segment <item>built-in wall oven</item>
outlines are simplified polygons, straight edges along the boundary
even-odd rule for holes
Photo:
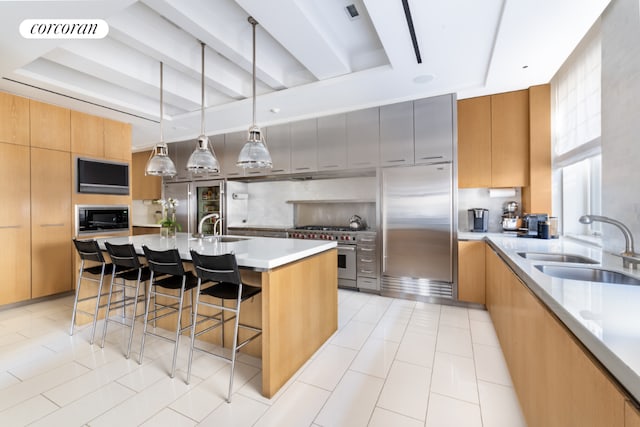
[[[76,205],[75,209],[76,227],[76,235],[79,236],[91,234],[110,233],[129,231],[129,207],[126,205]]]
[[[378,290],[378,268],[376,244],[376,233],[371,231],[354,231],[347,227],[323,226],[303,226],[288,230],[288,238],[327,240],[337,240],[338,260],[338,286],[342,288]]]

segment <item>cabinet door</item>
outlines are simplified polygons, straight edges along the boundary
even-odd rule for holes
[[[55,106],[30,100],[30,114],[31,146],[33,147],[53,149],[67,152],[71,151],[70,122],[70,110],[68,109]]]
[[[107,119],[104,119],[104,157],[111,159],[125,161],[130,161],[131,157],[131,125],[126,123],[116,121]]]
[[[71,172],[68,166],[70,162],[70,153],[36,148],[31,148],[31,199],[32,209],[31,224],[32,246],[32,297],[35,298],[67,291],[73,289],[72,276],[72,249],[71,244],[72,232],[71,221],[72,217],[71,196]]]
[[[0,120],[0,142],[24,145],[28,146],[30,144],[29,125],[29,101],[28,99],[0,92],[0,116],[3,120]]]
[[[491,162],[491,187],[523,187],[528,184],[529,166],[529,102],[527,90],[520,90],[491,96],[491,133],[492,137]]]
[[[71,152],[78,154],[95,157],[104,157],[104,120],[99,117],[74,111],[71,111]]]
[[[291,123],[291,144],[292,148],[291,155],[292,173],[317,171],[317,119],[310,119]]]
[[[266,169],[264,174],[285,174],[291,172],[291,142],[290,123],[272,126],[266,129],[266,138],[268,150],[272,158],[273,166],[271,169]]]
[[[229,178],[245,176],[245,171],[243,168],[236,166],[239,154],[242,148],[247,141],[247,131],[241,131],[225,134],[225,138],[223,160],[222,164],[223,166],[224,175]]]
[[[0,216],[4,219],[0,226],[0,242],[2,242],[2,256],[0,256],[0,270],[4,276],[0,288],[0,305],[28,300],[31,296],[30,210],[30,176],[29,147],[14,144],[0,143],[0,182],[2,183],[3,201],[0,205]]]
[[[380,109],[380,166],[409,165],[414,164],[414,118],[413,101],[379,107]]]
[[[322,171],[327,170],[335,170],[346,169],[347,165],[347,147],[346,114],[332,115],[334,116],[321,117],[317,119],[318,133],[318,170]]]
[[[137,200],[146,200],[161,199],[161,192],[162,178],[157,176],[146,176],[145,171],[146,165],[150,155],[149,151],[133,153],[131,165],[132,182],[132,187],[131,189],[132,199]]]
[[[371,108],[347,113],[347,164],[349,168],[360,168],[377,167],[379,162],[379,108]]]
[[[431,163],[441,161],[452,161],[453,157],[453,95],[443,95],[436,97],[428,98],[415,101],[414,106],[415,146],[415,164]]]
[[[461,100],[457,102],[458,132],[458,188],[484,188],[491,187],[492,146],[491,139],[491,96],[480,97]]]
[[[482,241],[460,241],[458,244],[458,299],[462,301],[485,304],[485,243]]]

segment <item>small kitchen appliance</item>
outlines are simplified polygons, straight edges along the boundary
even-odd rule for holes
[[[517,201],[509,201],[504,204],[503,209],[502,220],[502,224],[503,232],[512,233],[516,232],[519,228],[521,224],[521,220],[519,216],[519,207]]]
[[[526,214],[523,218],[523,227],[526,229],[517,235],[520,237],[531,237],[535,238],[539,237],[539,225],[546,224],[546,229],[545,238],[549,238],[548,214]],[[545,228],[544,226],[541,228]]]
[[[468,210],[468,222],[470,231],[475,232],[487,232],[488,228],[489,217],[489,213],[488,209],[480,208],[473,208]]]

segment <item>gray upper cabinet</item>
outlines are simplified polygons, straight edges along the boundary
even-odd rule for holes
[[[380,166],[410,165],[414,163],[414,117],[413,102],[405,102],[380,107]]]
[[[347,142],[346,119],[346,114],[332,115],[334,116],[321,117],[317,119],[318,135],[318,143],[317,147],[318,153],[318,170],[322,171],[347,169]]]
[[[377,167],[379,162],[379,108],[370,108],[368,109],[360,110],[347,113],[347,168],[358,168]]]
[[[414,102],[415,159],[416,164],[453,160],[453,131],[454,133],[453,108],[454,102],[453,95],[443,95],[435,97],[418,100]]]
[[[196,145],[195,140],[191,140],[187,141],[183,141],[170,143],[168,144],[168,155],[174,163],[177,172],[175,176],[170,178],[165,178],[169,181],[177,181],[190,180],[192,177],[191,173],[186,170],[186,165],[188,160]]]
[[[225,134],[224,152],[223,153],[221,165],[224,177],[236,177],[245,176],[244,169],[236,166],[237,159],[240,152],[247,140],[247,131],[239,131]]]
[[[291,139],[291,172],[293,173],[317,171],[317,143],[318,139],[317,128],[317,119],[310,119],[301,121],[290,123]]]
[[[290,124],[286,123],[281,125],[269,126],[266,130],[266,139],[268,149],[272,158],[273,166],[271,169],[266,169],[264,173],[271,174],[285,174],[291,172],[291,139]]]

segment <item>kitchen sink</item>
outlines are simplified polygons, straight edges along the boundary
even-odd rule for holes
[[[570,254],[560,253],[531,252],[517,252],[519,256],[529,260],[535,261],[556,262],[578,263],[589,264],[597,264],[598,262],[592,259],[583,256]]]
[[[247,237],[224,236],[206,236],[202,238],[194,237],[189,238],[189,240],[193,241],[194,240],[201,240],[199,239],[209,242],[213,242],[228,243],[242,241],[250,239]]]
[[[609,270],[586,267],[580,267],[553,265],[535,265],[535,268],[547,275],[563,279],[594,282],[614,284],[633,285],[640,286],[640,279],[634,277],[623,273]]]

